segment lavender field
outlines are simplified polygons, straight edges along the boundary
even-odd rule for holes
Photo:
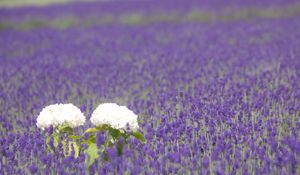
[[[19,174],[101,174],[221,174],[283,174],[287,175],[300,174],[300,3],[296,1],[271,0],[263,1],[236,1],[205,0],[188,2],[179,1],[151,2],[121,1],[105,2],[71,3],[38,7],[0,8],[0,174],[6,175]],[[131,138],[120,157],[114,149],[107,149],[111,161],[103,161],[100,156],[88,170],[86,160],[90,158],[82,153],[78,157],[64,155],[61,146],[53,152],[47,153],[45,134],[36,124],[37,117],[44,106],[56,103],[75,103],[87,118],[87,124],[76,128],[75,132],[80,133],[92,125],[89,119],[93,111],[100,103],[112,102],[127,106],[139,116],[139,131],[145,135],[147,142],[143,143]],[[101,139],[97,134],[97,141]]]

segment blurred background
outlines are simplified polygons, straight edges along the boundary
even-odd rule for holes
[[[157,23],[200,23],[210,23],[248,21],[254,21],[268,19],[281,19],[296,16],[300,13],[300,4],[297,0],[292,0],[288,2],[282,0],[266,1],[248,0],[242,1],[234,0],[227,2],[218,0],[206,1],[208,0],[198,1],[191,0],[187,3],[186,1],[135,1],[83,0],[0,0],[0,30],[9,30],[13,29],[22,30],[29,30],[39,28],[45,28],[64,29],[77,27],[82,28],[87,28],[97,26],[101,26],[109,24],[141,25]]]
[[[82,0],[0,0],[0,6],[3,7],[10,7],[27,6],[42,6],[52,4],[62,3],[84,1]],[[89,1],[94,1],[92,0],[85,0],[86,2]]]

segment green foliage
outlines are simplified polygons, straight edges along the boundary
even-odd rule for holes
[[[121,156],[123,153],[123,146],[124,148],[123,142],[122,144],[119,140],[116,146],[118,154],[118,156]]]
[[[73,134],[73,128],[69,127],[70,126],[66,126],[62,125],[64,126],[58,128],[58,132],[64,134],[65,133],[69,134]]]
[[[71,135],[69,135],[69,138],[75,140],[80,140],[81,138],[81,136]]]
[[[107,125],[101,125],[103,126],[98,126],[93,128],[89,128],[83,133],[93,133],[101,131],[104,131],[108,129],[110,127]]]
[[[90,135],[87,141],[88,143],[89,144],[96,143],[96,139],[95,135]]]
[[[146,143],[146,140],[143,134],[139,132],[133,132],[130,134],[140,141],[144,143]]]
[[[118,140],[122,135],[120,131],[120,130],[110,127],[109,126],[108,132],[109,130],[109,133],[112,137],[114,141]]]
[[[46,153],[49,154],[47,153],[51,152],[51,148],[49,144],[51,138],[52,137],[48,136],[46,138]]]
[[[103,151],[103,157],[104,161],[109,161],[108,153],[105,151]]]
[[[139,132],[128,132],[123,129],[116,129],[108,125],[104,125],[92,128],[88,128],[81,136],[75,135],[72,127],[66,126],[62,126],[56,129],[51,136],[46,136],[46,152],[54,151],[49,144],[51,137],[53,138],[55,150],[60,142],[63,144],[64,155],[69,157],[74,149],[74,156],[75,158],[79,157],[80,153],[83,148],[82,145],[86,144],[88,145],[87,149],[83,150],[86,157],[86,164],[88,169],[93,165],[96,159],[100,157],[98,152],[102,152],[104,161],[109,161],[109,156],[105,149],[107,147],[111,147],[115,146],[120,157],[123,153],[124,145],[128,143],[128,137],[132,136],[137,139],[143,143],[146,143],[146,140],[143,134]],[[104,134],[107,136],[105,141],[104,141],[103,145],[97,145],[96,140],[96,133]],[[85,135],[88,135],[87,139],[85,139]],[[124,142],[121,141],[123,138]]]
[[[98,129],[96,128],[89,128],[84,132],[87,133],[91,133],[98,132]]]
[[[89,169],[90,167],[95,161],[95,159],[99,158],[98,149],[96,143],[92,143],[88,145],[88,147],[85,152],[86,154],[87,156],[88,154],[88,159],[86,159],[86,164]]]
[[[60,138],[58,134],[59,133],[55,133],[55,131],[52,135],[52,136],[54,140],[54,147],[57,148],[59,143]]]

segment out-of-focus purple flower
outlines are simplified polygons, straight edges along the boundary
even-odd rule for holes
[[[210,163],[210,161],[208,157],[209,156],[204,156],[203,160],[202,161],[202,165],[204,168],[208,168]]]
[[[29,166],[30,173],[33,174],[37,173],[38,169],[36,165],[33,163]]]

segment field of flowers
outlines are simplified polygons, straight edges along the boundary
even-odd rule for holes
[[[6,175],[21,174],[171,174],[300,174],[300,4],[296,1],[254,1],[246,0],[242,2],[236,0],[224,1],[207,1],[198,2],[168,1],[161,3],[148,1],[142,2],[103,2],[75,3],[42,7],[21,7],[9,9],[0,8],[0,174]],[[38,115],[45,106],[57,103],[74,103],[87,118],[86,124],[75,128],[75,133],[81,133],[92,125],[89,119],[98,104],[111,102],[126,106],[138,115],[139,131],[145,135],[147,142],[143,143],[131,138],[120,157],[114,148],[107,149],[110,161],[103,161],[101,151],[99,157],[91,167],[87,168],[86,161],[89,157],[82,153],[77,157],[72,154],[66,157],[61,144],[52,152],[46,151],[46,132],[38,128],[36,124]],[[102,141],[101,134],[96,134],[97,143]]]

